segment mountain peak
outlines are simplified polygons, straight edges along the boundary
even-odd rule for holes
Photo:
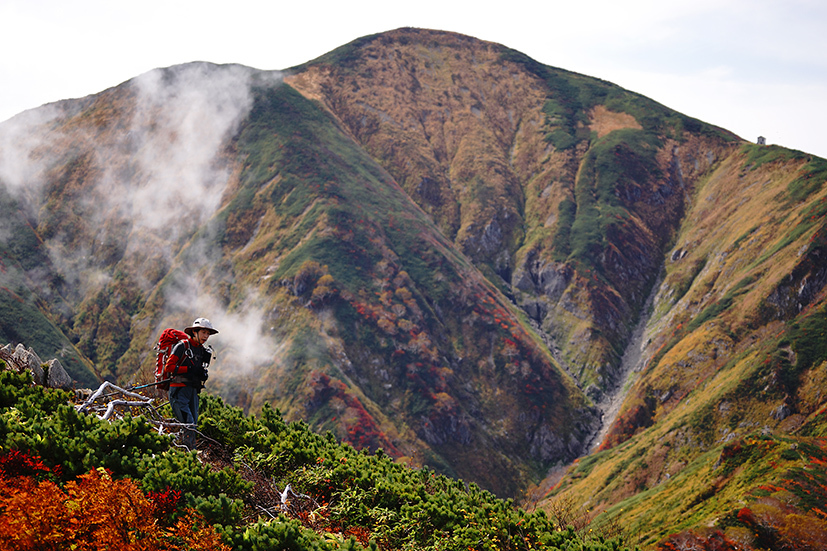
[[[546,66],[506,47],[449,32],[404,28],[362,38],[283,73],[196,63],[151,72],[97,95],[64,103],[41,121],[0,125],[0,175],[4,221],[2,300],[6,320],[27,319],[46,354],[65,351],[67,369],[79,382],[104,377],[126,382],[150,376],[152,341],[160,329],[206,315],[222,328],[210,390],[250,413],[273,403],[287,416],[368,449],[382,448],[399,460],[476,481],[502,495],[520,495],[555,467],[586,453],[611,399],[626,397],[602,447],[611,457],[663,433],[672,451],[642,467],[647,481],[660,480],[717,443],[722,430],[736,438],[763,424],[780,431],[820,430],[818,384],[825,351],[811,338],[824,316],[824,160],[780,148],[747,144],[732,134],[599,79]],[[582,493],[607,502],[629,496],[626,490],[586,488]],[[23,328],[4,320],[0,337],[16,342]],[[624,366],[623,357],[632,342],[641,361]]]

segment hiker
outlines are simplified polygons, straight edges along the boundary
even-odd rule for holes
[[[169,386],[169,398],[174,415],[180,423],[198,424],[199,393],[208,377],[208,368],[212,353],[211,348],[204,346],[209,337],[218,332],[206,318],[196,318],[190,327],[183,329],[189,339],[180,341],[173,347],[166,364],[165,372],[173,376]],[[189,447],[194,447],[194,433],[185,428],[184,435],[184,443]]]

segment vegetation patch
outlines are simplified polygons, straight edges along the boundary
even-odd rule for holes
[[[254,551],[258,549],[319,550],[463,549],[474,548],[519,550],[577,548],[586,551],[627,550],[621,538],[559,528],[544,512],[528,512],[477,487],[424,469],[414,470],[392,461],[381,449],[371,455],[335,441],[332,435],[314,435],[304,423],[286,423],[278,412],[266,405],[258,418],[245,415],[212,396],[203,395],[198,454],[174,447],[170,436],[158,434],[141,416],[108,422],[66,405],[70,394],[31,386],[26,376],[0,372],[0,509],[3,515],[52,509],[66,500],[54,497],[63,492],[75,498],[81,506],[73,509],[72,519],[63,514],[31,528],[41,544],[54,538],[56,550],[66,541],[85,546],[141,543],[144,549],[175,548]],[[28,516],[3,517],[4,541],[26,535],[11,529]],[[101,506],[119,511],[111,524],[96,522],[107,517]],[[67,529],[51,535],[65,519]],[[41,430],[51,434],[51,439],[38,438]]]
[[[811,197],[815,193],[821,190],[827,178],[827,160],[816,157],[811,157],[810,160],[801,170],[803,174],[788,184],[788,204],[794,204],[803,201]]]
[[[756,170],[764,165],[779,162],[785,162],[803,160],[809,156],[799,151],[786,148],[776,145],[769,145],[745,144],[741,149],[747,153],[747,157],[744,164],[752,170]]]
[[[687,332],[690,333],[711,319],[718,317],[724,311],[730,308],[737,297],[747,292],[749,287],[756,281],[754,277],[748,276],[741,280],[728,290],[722,298],[706,307],[701,313],[690,321],[686,327]]]
[[[575,189],[576,206],[573,210],[570,204],[561,207],[560,224],[554,241],[562,244],[567,230],[569,235],[567,249],[571,251],[568,258],[596,270],[605,276],[599,255],[615,237],[617,225],[631,217],[627,206],[620,200],[624,186],[635,186],[661,177],[655,158],[659,141],[640,130],[626,129],[613,132],[596,142],[583,159],[580,174]],[[568,226],[573,211],[575,217]]]
[[[682,140],[684,132],[705,134],[730,141],[737,139],[734,135],[698,120],[678,113],[644,96],[634,93],[608,82],[544,65],[518,51],[503,47],[500,52],[501,59],[519,64],[545,82],[551,91],[544,110],[547,116],[547,126],[553,130],[545,138],[559,149],[568,149],[590,137],[588,132],[581,132],[581,125],[588,125],[587,113],[597,105],[605,105],[610,111],[627,113],[635,118],[647,133]]]
[[[301,72],[310,66],[322,64],[329,65],[334,65],[338,68],[348,70],[352,70],[357,63],[363,58],[364,54],[363,49],[380,36],[379,34],[372,34],[358,38],[323,55],[315,59],[289,69],[290,72],[297,73]]]
[[[693,261],[686,275],[682,279],[678,281],[674,288],[674,294],[672,300],[673,304],[681,300],[693,285],[697,277],[703,270],[706,266],[708,258],[704,257],[703,258]]]
[[[800,373],[827,360],[827,306],[822,306],[791,324],[786,335],[796,356],[796,372]]]

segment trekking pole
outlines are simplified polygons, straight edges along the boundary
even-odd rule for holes
[[[132,386],[124,390],[132,391],[161,384],[172,381],[172,378],[169,379],[155,382],[141,385],[137,386]],[[101,397],[106,397],[114,395],[119,393],[121,391],[116,391],[111,393],[102,395]]]
[[[155,382],[132,387],[128,390],[135,390],[152,386],[154,386],[165,383],[170,382],[174,379],[170,378],[165,380]]]

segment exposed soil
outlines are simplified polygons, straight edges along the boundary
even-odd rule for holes
[[[627,128],[642,129],[641,125],[638,122],[633,116],[626,113],[609,111],[605,106],[599,105],[594,108],[590,115],[591,120],[590,129],[596,132],[599,138],[615,130],[623,129]]]

